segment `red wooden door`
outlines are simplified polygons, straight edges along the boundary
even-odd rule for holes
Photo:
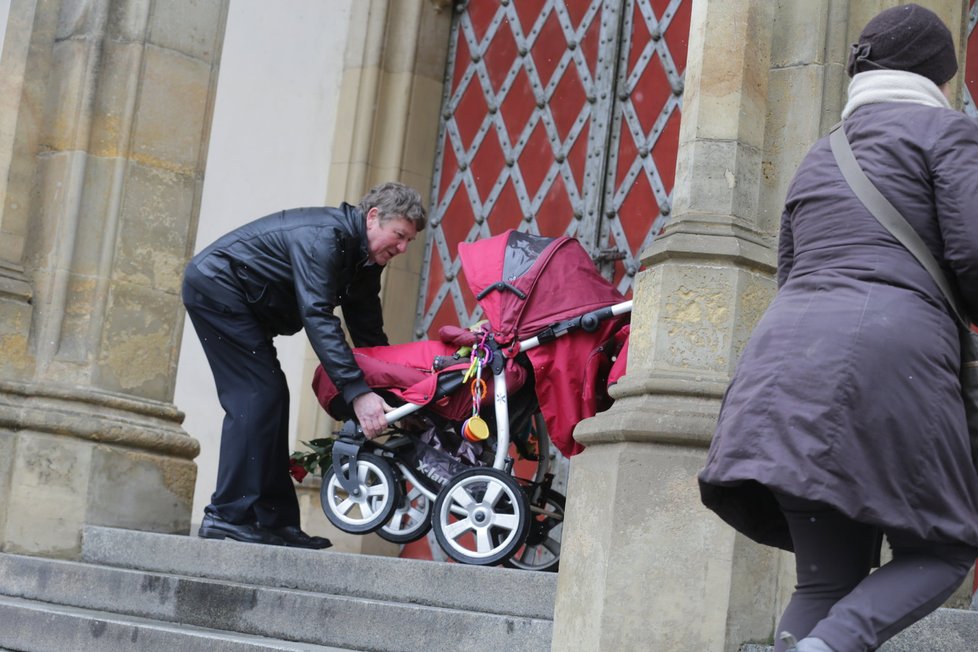
[[[465,283],[457,256],[457,245],[513,229],[549,236],[570,235],[578,238],[623,292],[629,293],[641,253],[669,219],[675,167],[691,0],[471,0],[455,15],[431,201],[431,224],[427,239],[422,287],[415,327],[416,337],[427,337],[445,323],[468,325],[482,316]]]
[[[693,0],[470,0],[454,17],[431,200],[422,285],[415,325],[416,338],[432,337],[443,324],[471,324],[483,315],[462,278],[457,245],[500,233],[509,228],[547,236],[572,235],[584,244],[604,273],[626,294],[630,291],[640,255],[669,219],[674,179],[691,4]],[[402,556],[444,558],[430,537],[406,546]],[[554,490],[564,491],[567,467],[553,451]]]

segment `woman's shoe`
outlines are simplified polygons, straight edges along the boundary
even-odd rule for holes
[[[784,652],[836,652],[821,639],[813,637],[807,637],[799,641],[789,632],[782,632],[779,636],[779,640],[790,645]]]

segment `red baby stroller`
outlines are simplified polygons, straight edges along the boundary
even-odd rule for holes
[[[467,284],[483,310],[486,322],[475,328],[442,327],[439,339],[391,346],[353,349],[368,384],[399,408],[386,415],[394,433],[386,439],[366,441],[353,421],[347,422],[332,448],[333,464],[324,475],[321,492],[323,512],[338,529],[355,533],[376,532],[385,539],[406,544],[431,530],[448,556],[462,563],[485,565],[503,563],[520,568],[555,570],[559,561],[559,539],[553,537],[563,518],[564,497],[552,489],[548,450],[549,441],[568,458],[583,449],[571,436],[576,423],[610,406],[606,388],[623,374],[631,303],[598,273],[583,247],[571,237],[549,238],[513,231],[458,247]],[[337,420],[350,418],[351,412],[320,366],[312,384],[322,406]],[[538,462],[533,479],[514,478],[514,455]]]

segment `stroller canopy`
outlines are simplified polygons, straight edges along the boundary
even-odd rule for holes
[[[624,301],[623,295],[600,275],[586,251],[577,240],[566,236],[550,238],[509,230],[499,235],[471,243],[459,243],[458,251],[467,283],[482,307],[498,342],[505,344],[514,340],[533,336],[552,323]]]

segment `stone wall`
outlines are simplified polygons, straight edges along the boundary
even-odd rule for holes
[[[87,522],[172,532],[188,529],[198,444],[179,427],[183,416],[172,404],[178,346],[182,332],[181,276],[195,232],[226,11],[226,0],[154,2],[147,0],[12,0],[0,68],[0,82],[5,90],[0,123],[0,159],[5,169],[0,230],[0,451],[0,542],[3,550],[69,556],[78,551],[80,524]]]

